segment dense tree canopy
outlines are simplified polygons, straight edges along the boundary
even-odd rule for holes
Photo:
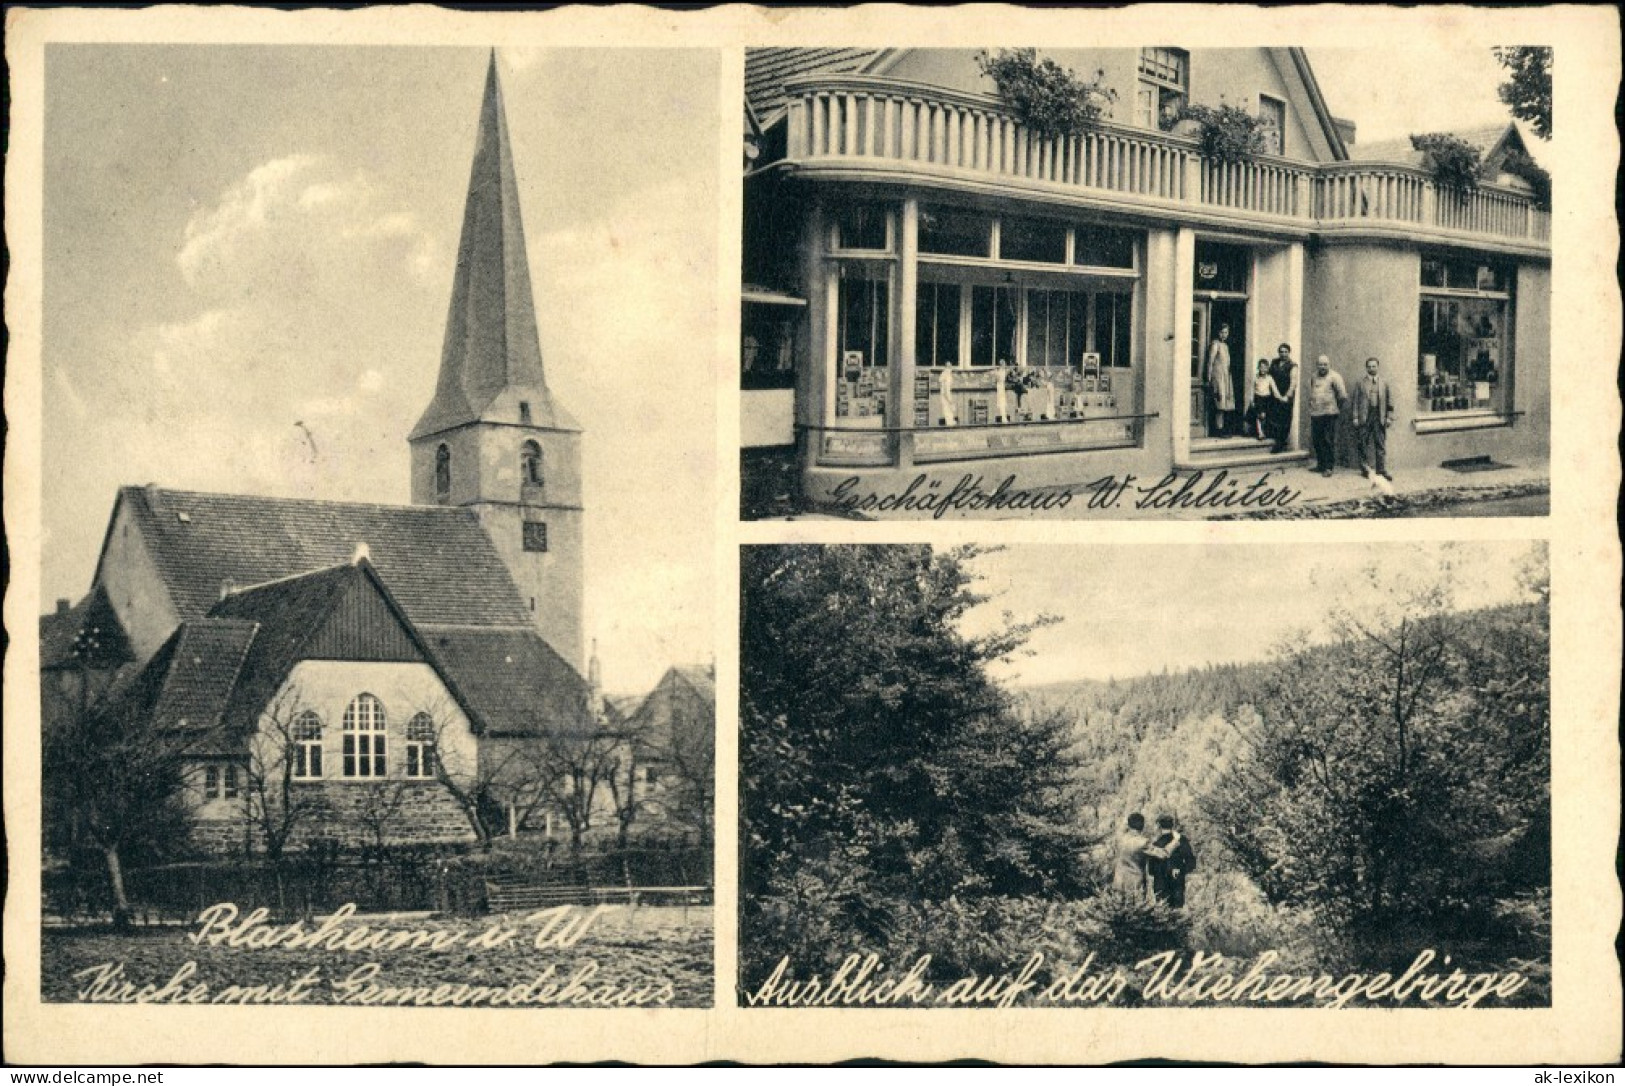
[[[1528,122],[1541,139],[1550,139],[1552,134],[1552,81],[1551,68],[1553,52],[1550,47],[1519,46],[1494,49],[1496,58],[1510,73],[1508,80],[1499,86],[1500,98],[1510,109],[1515,118]]]
[[[1075,893],[1081,887],[1083,850],[1075,772],[1066,724],[1057,717],[1024,718],[986,674],[986,665],[1017,647],[1030,627],[1013,626],[982,640],[960,635],[957,622],[980,598],[971,591],[963,554],[936,554],[927,546],[746,547],[742,561],[741,702],[742,838],[746,913],[773,900],[813,896],[836,903],[856,930],[883,923],[887,897],[938,901],[953,896]]]

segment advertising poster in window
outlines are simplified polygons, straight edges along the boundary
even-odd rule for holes
[[[1620,295],[1612,260],[1618,13],[1589,8],[1045,10],[969,8],[468,11],[8,10],[8,204],[5,1059],[19,1065],[771,1063],[1587,1064],[1619,1061],[1620,546],[1616,526]]]

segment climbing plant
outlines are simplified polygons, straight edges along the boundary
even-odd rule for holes
[[[1183,107],[1172,117],[1172,123],[1187,120],[1196,122],[1200,127],[1201,154],[1214,163],[1233,164],[1243,162],[1267,150],[1264,123],[1238,106],[1221,103],[1218,107],[1191,103]]]
[[[1426,154],[1436,187],[1461,195],[1469,195],[1477,190],[1482,166],[1480,149],[1457,136],[1447,133],[1412,134],[1409,138],[1413,148]]]
[[[1091,81],[1083,81],[1071,69],[1063,68],[1050,58],[1039,58],[1034,48],[1019,48],[977,53],[976,61],[981,72],[993,81],[999,97],[1018,119],[1042,138],[1057,138],[1080,134],[1098,122],[1103,111],[1117,99],[1116,91],[1103,85],[1103,70]]]

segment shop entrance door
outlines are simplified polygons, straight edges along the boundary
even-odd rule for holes
[[[1190,353],[1190,422],[1192,439],[1197,441],[1242,435],[1242,420],[1251,396],[1253,365],[1247,357],[1246,298],[1198,297],[1193,307]],[[1233,392],[1233,409],[1223,413],[1223,427],[1208,383],[1208,353],[1222,326],[1228,326],[1229,334],[1226,341],[1230,358],[1229,375]]]

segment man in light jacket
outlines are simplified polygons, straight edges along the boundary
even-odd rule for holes
[[[1366,376],[1357,383],[1352,396],[1352,421],[1355,428],[1363,474],[1369,478],[1373,471],[1384,479],[1391,481],[1392,477],[1386,469],[1386,432],[1393,419],[1394,409],[1391,389],[1387,381],[1378,376],[1380,365],[1378,358],[1372,357],[1365,361]]]

